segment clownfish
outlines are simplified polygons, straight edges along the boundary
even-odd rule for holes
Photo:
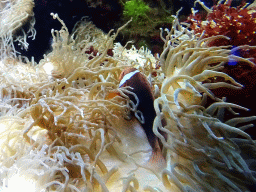
[[[134,68],[126,68],[128,69],[124,69],[120,75],[119,80],[120,82],[119,87],[123,87],[128,86],[132,88],[133,89],[129,90],[136,94],[139,100],[138,106],[137,109],[138,110],[143,114],[144,119],[144,123],[141,123],[141,125],[144,130],[147,137],[149,143],[152,149],[152,155],[151,160],[152,162],[159,161],[159,159],[163,159],[163,158],[160,147],[159,146],[158,140],[156,136],[153,131],[153,125],[156,114],[154,107],[154,97],[151,85],[147,79],[147,77],[138,70]],[[132,100],[135,104],[137,102],[136,101],[133,95],[129,94],[127,94],[127,95],[131,101]]]

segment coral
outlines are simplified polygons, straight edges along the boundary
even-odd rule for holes
[[[9,189],[15,178],[31,180],[38,191],[162,191],[246,191],[249,185],[256,181],[238,145],[241,141],[251,146],[243,146],[243,150],[255,147],[255,143],[248,134],[240,129],[239,122],[248,123],[256,117],[238,117],[224,121],[221,117],[225,109],[233,112],[237,109],[247,110],[243,107],[226,102],[212,94],[211,89],[226,87],[238,89],[242,86],[225,73],[217,71],[223,67],[223,63],[232,59],[250,64],[254,64],[248,59],[233,55],[228,46],[207,46],[216,39],[228,39],[222,35],[201,39],[192,32],[180,24],[176,16],[170,30],[161,31],[161,37],[164,42],[164,50],[156,61],[149,50],[142,48],[138,50],[134,47],[128,49],[113,41],[117,35],[128,23],[115,32],[111,31],[107,34],[95,29],[92,25],[82,21],[71,34],[56,13],[51,15],[64,26],[58,31],[52,29],[53,49],[36,65],[25,65],[17,60],[2,60],[0,71],[0,128],[0,187]],[[131,102],[126,94],[132,94],[128,87],[120,87],[118,78],[125,67],[135,67],[147,77],[155,92],[154,106],[156,115],[152,129],[163,145],[163,154],[167,159],[163,167],[158,167],[158,161],[149,162],[152,150],[140,124],[136,119],[127,120],[131,111],[137,111],[138,98]],[[241,135],[244,140],[232,140],[231,134]],[[215,101],[209,106],[205,105],[207,97]],[[206,80],[220,78],[222,81],[204,83]],[[117,96],[108,99],[109,93],[118,92]],[[108,55],[109,49],[113,49],[113,56]]]
[[[188,18],[188,22],[192,25],[190,27],[199,35],[203,34],[202,39],[216,35],[224,35],[230,38],[223,40],[216,40],[210,43],[210,45],[230,45],[231,49],[237,47],[237,49],[233,49],[232,54],[238,56],[249,58],[254,63],[256,63],[256,48],[255,50],[256,42],[256,20],[255,22],[256,12],[255,3],[250,5],[243,3],[237,7],[231,7],[232,0],[228,0],[223,3],[220,2],[210,9],[204,6],[204,4],[200,1],[196,1],[203,6],[208,13],[206,18],[202,18],[200,14],[195,12]],[[222,70],[244,86],[242,89],[236,90],[231,90],[227,88],[220,88],[212,91],[219,97],[226,97],[229,101],[251,108],[249,114],[255,114],[256,109],[256,105],[254,105],[255,91],[254,91],[256,83],[255,78],[255,72],[256,66],[244,62],[228,61]],[[240,113],[244,114],[246,113],[242,112]]]
[[[227,0],[224,4],[220,3],[212,7],[209,11],[204,21],[199,14],[195,13],[188,18],[188,20],[191,24],[191,29],[200,34],[204,33],[204,37],[210,37],[216,35],[224,35],[231,38],[224,43],[219,41],[217,43],[215,40],[214,44],[219,45],[229,44],[235,46],[246,45],[244,44],[251,45],[256,45],[255,36],[256,38],[256,21],[255,23],[256,12],[255,8],[246,8],[245,4],[241,4],[240,6],[236,7],[231,7],[232,0]]]
[[[229,39],[223,40],[217,40],[211,43],[213,45],[231,45],[235,47],[241,45],[245,45],[256,46],[256,24],[255,19],[256,15],[256,11],[255,7],[251,6],[248,9],[245,3],[237,7],[231,7],[232,0],[228,0],[224,3],[219,3],[215,5],[210,9],[205,7],[203,3],[199,1],[198,2],[204,6],[208,13],[205,19],[202,19],[200,14],[195,12],[189,16],[187,22],[191,23],[190,28],[197,34],[204,34],[204,38],[210,37],[216,35],[224,35],[230,38]],[[255,55],[256,54],[255,50],[250,50],[250,52],[246,49],[244,50],[240,50],[240,55],[247,58],[251,57],[256,58]]]

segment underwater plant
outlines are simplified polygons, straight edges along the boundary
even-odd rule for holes
[[[150,7],[143,2],[143,0],[128,0],[130,1],[126,1],[124,5],[124,10],[123,15],[128,18],[133,17],[134,21],[135,21],[142,18],[139,17],[145,17],[150,8]]]
[[[174,18],[171,16],[172,4],[167,7],[171,7],[170,10],[167,10],[166,6],[164,6],[162,1],[158,2],[155,1],[146,3],[142,0],[131,0],[123,2],[123,16],[122,23],[126,22],[131,18],[134,20],[123,30],[121,32],[124,36],[125,42],[132,40],[134,44],[138,49],[142,46],[149,48],[151,48],[151,44],[155,39],[159,39],[161,43],[162,43],[159,37],[158,31],[161,26],[169,26],[172,22]]]

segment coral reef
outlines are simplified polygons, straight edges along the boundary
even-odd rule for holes
[[[25,65],[20,58],[5,57],[0,64],[0,149],[0,188],[9,190],[16,181],[26,178],[37,191],[175,191],[245,191],[256,182],[254,169],[249,162],[254,160],[242,153],[241,149],[255,149],[255,142],[242,130],[252,125],[239,126],[240,121],[246,123],[256,119],[256,117],[237,117],[226,120],[221,119],[226,110],[234,113],[235,109],[248,110],[243,107],[223,100],[215,96],[210,90],[222,87],[237,89],[243,87],[231,77],[220,70],[225,62],[232,60],[255,65],[248,59],[233,55],[229,46],[208,46],[218,39],[228,39],[228,37],[221,35],[204,38],[197,37],[193,32],[180,24],[176,15],[171,29],[161,30],[161,37],[164,42],[164,49],[160,56],[155,58],[148,49],[129,48],[113,41],[118,33],[130,23],[125,24],[115,32],[104,33],[85,20],[80,21],[71,34],[56,13],[51,16],[62,24],[61,30],[52,30],[52,50],[36,66],[32,61]],[[132,94],[128,87],[119,87],[119,76],[125,67],[134,67],[146,76],[154,89],[156,118],[152,127],[153,131],[163,146],[162,153],[166,160],[161,167],[157,158],[150,162],[152,150],[140,123],[135,118],[128,120],[131,110],[136,112],[139,100],[134,93],[135,101],[130,100],[126,94]],[[210,106],[206,105],[206,98],[210,98],[214,101]],[[114,92],[120,93],[111,99],[107,96]],[[241,135],[242,140],[235,140],[232,135]],[[218,82],[206,80],[220,78]],[[108,54],[110,50],[114,51],[112,55]]]
[[[223,3],[221,1],[216,5],[211,8],[207,8],[201,1],[196,1],[203,6],[208,13],[206,17],[202,18],[200,14],[195,11],[188,19],[188,21],[191,25],[191,29],[200,36],[202,33],[204,38],[210,37],[216,35],[224,35],[230,38],[223,40],[214,40],[210,45],[214,46],[229,45],[234,48],[237,47],[237,49],[233,49],[232,54],[246,58],[250,58],[251,61],[255,63],[256,59],[256,24],[255,20],[256,14],[255,4],[246,4],[244,0],[238,7],[231,7],[232,0],[228,0]],[[253,115],[256,111],[256,105],[254,104],[255,92],[254,90],[256,85],[255,76],[256,65],[249,65],[245,62],[229,61],[224,66],[223,71],[232,77],[244,86],[243,89],[235,90],[224,88],[217,89],[213,91],[215,95],[221,98],[226,97],[229,102],[240,104],[250,109],[250,112],[246,113],[242,111],[239,112],[244,115]],[[255,135],[252,130],[248,130],[255,139]]]
[[[211,43],[214,45],[229,45],[238,46],[247,44],[252,46],[256,44],[255,40],[256,34],[255,35],[256,28],[256,24],[254,19],[256,15],[255,7],[247,8],[246,4],[242,4],[237,7],[231,7],[232,0],[228,0],[224,3],[219,3],[211,8],[212,9],[207,8],[208,13],[205,19],[202,19],[200,14],[194,13],[188,18],[188,22],[191,23],[191,29],[196,33],[202,34],[203,32],[205,38],[217,35],[224,35],[230,38],[225,40],[217,40]],[[196,1],[201,3],[200,1]]]

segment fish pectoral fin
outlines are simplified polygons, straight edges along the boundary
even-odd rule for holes
[[[120,93],[116,91],[112,92],[109,92],[106,97],[105,99],[109,100],[117,96],[120,96]]]

